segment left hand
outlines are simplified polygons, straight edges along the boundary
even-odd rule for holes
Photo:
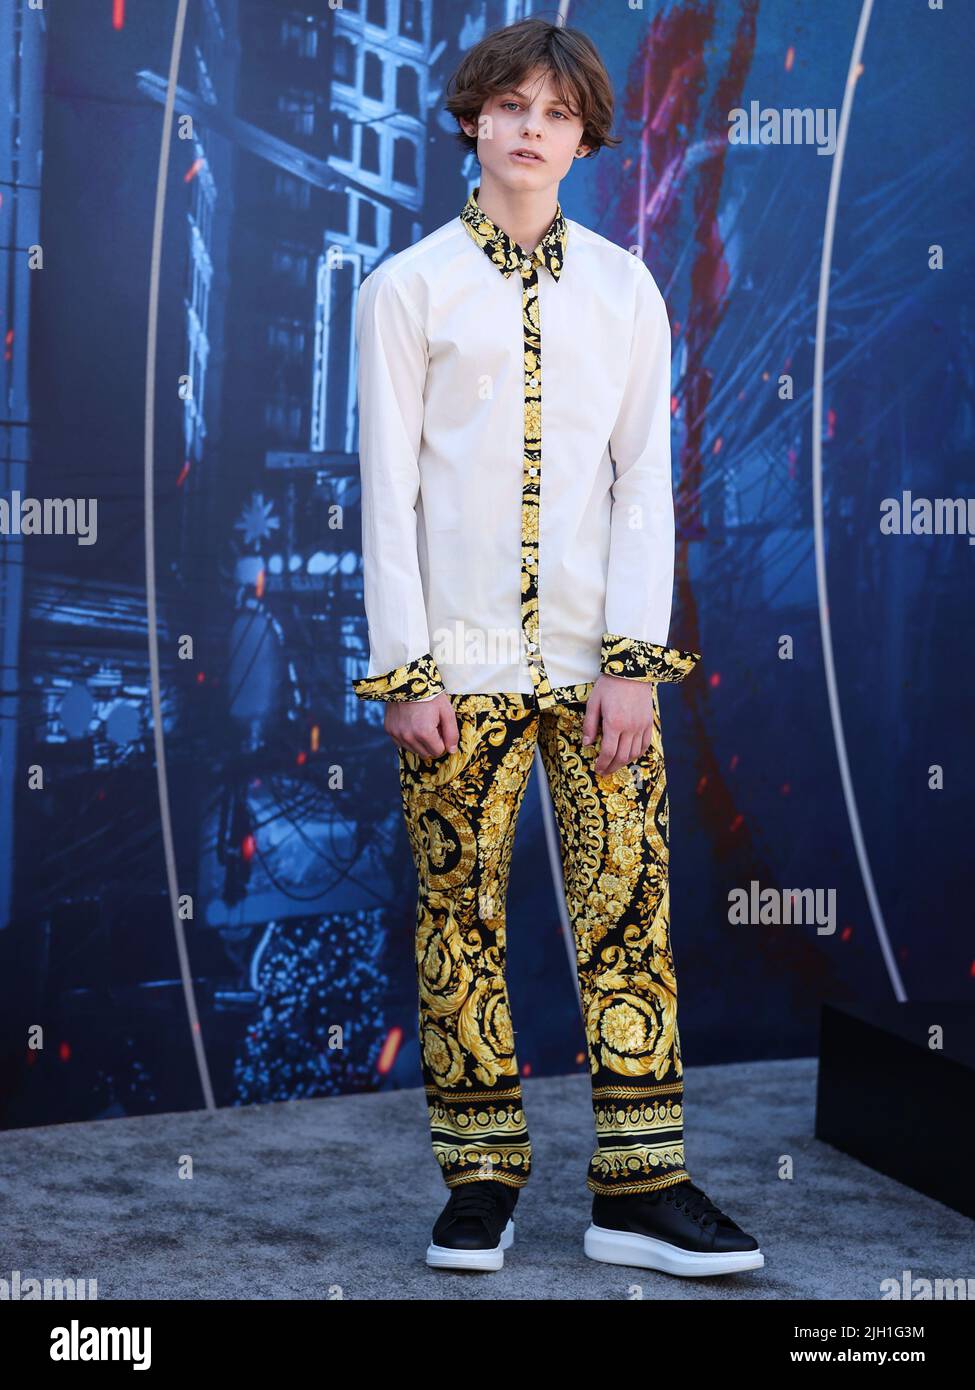
[[[583,726],[583,746],[593,742],[601,723],[602,743],[594,767],[599,776],[609,776],[618,769],[641,757],[651,742],[653,731],[652,683],[602,674],[597,679],[587,703]]]

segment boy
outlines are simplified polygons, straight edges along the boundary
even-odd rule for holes
[[[513,1237],[512,1211],[532,1166],[505,983],[505,900],[515,823],[538,746],[559,824],[566,899],[576,948],[598,1138],[586,1181],[594,1196],[584,1252],[596,1259],[694,1275],[761,1267],[759,1246],[694,1186],[684,1165],[681,1056],[669,931],[668,808],[656,682],[683,680],[701,655],[667,646],[674,572],[674,522],[670,454],[670,328],[662,297],[644,262],[562,214],[557,190],[572,163],[611,143],[612,87],[597,51],[581,32],[532,18],[488,35],[464,56],[446,102],[482,175],[458,217],[386,260],[361,282],[356,314],[365,603],[370,637],[369,671],[352,685],[358,697],[386,700],[385,728],[397,746],[403,807],[419,882],[416,929],[421,1057],[434,1150],[451,1196],[435,1224],[426,1262],[447,1269],[499,1269]]]

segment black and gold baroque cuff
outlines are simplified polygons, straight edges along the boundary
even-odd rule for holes
[[[437,664],[432,654],[428,653],[382,675],[362,678],[352,681],[353,691],[359,698],[385,700],[416,701],[446,690]]]
[[[617,634],[603,633],[600,662],[601,671],[606,674],[648,682],[657,681],[680,682],[692,671],[701,659],[701,653],[687,651]]]

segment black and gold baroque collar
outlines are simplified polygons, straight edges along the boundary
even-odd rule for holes
[[[505,277],[518,269],[527,255],[524,249],[484,213],[477,202],[478,186],[471,192],[463,209],[459,215],[461,221],[477,245],[481,247]],[[531,260],[537,264],[544,264],[555,280],[559,279],[564,261],[568,232],[568,227],[558,202],[555,218],[532,254]]]

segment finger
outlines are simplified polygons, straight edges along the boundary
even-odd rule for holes
[[[401,736],[403,748],[420,758],[427,759],[430,754],[423,741],[424,736],[420,731],[408,727]]]
[[[600,696],[594,692],[588,699],[582,727],[582,746],[587,746],[594,741],[598,730],[600,719]]]
[[[436,758],[442,756],[445,751],[444,741],[441,737],[438,724],[429,731],[425,732],[418,732],[417,737],[419,743],[423,749],[423,756]]]
[[[452,703],[448,701],[444,705],[443,712],[440,719],[440,732],[447,749],[451,754],[457,751],[459,736],[458,726],[455,712]]]
[[[603,721],[601,747],[595,763],[595,770],[599,776],[608,775],[618,748],[620,736],[620,732],[615,729],[608,729]]]
[[[631,764],[640,762],[646,753],[649,742],[649,735],[647,727],[645,726],[634,735],[629,761]]]
[[[648,754],[652,740],[652,725],[647,725],[640,731],[635,740],[633,754],[631,761],[641,764],[641,771]]]
[[[627,765],[630,759],[630,750],[632,742],[632,736],[624,731],[620,735],[616,751],[608,770],[608,775],[612,775],[621,768]]]
[[[634,762],[639,756],[641,750],[640,745],[641,731],[637,732],[621,739],[618,757],[618,767],[625,767]]]
[[[389,727],[385,730],[400,751],[423,755],[417,744],[413,733],[407,726],[402,733],[393,727]]]

